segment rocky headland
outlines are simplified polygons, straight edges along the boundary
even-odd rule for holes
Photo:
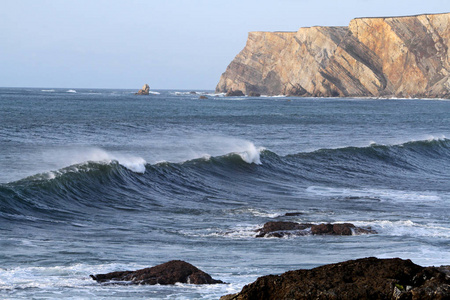
[[[448,50],[450,45],[450,13],[397,17],[363,18],[352,19],[348,27],[321,27],[301,28],[296,32],[250,32],[245,48],[237,55],[222,75],[215,92],[227,93],[231,91],[235,93],[241,91],[245,94],[284,95],[310,97],[381,97],[450,98],[450,54]]]
[[[309,270],[299,270],[287,272],[281,275],[271,275],[260,277],[254,282],[246,286],[237,294],[222,296],[220,300],[238,300],[261,299],[269,300],[296,299],[398,299],[424,300],[431,299],[450,299],[450,266],[438,267],[422,267],[410,261],[397,258],[389,259],[380,259],[371,257],[326,265]]]

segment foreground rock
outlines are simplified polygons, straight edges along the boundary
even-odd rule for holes
[[[200,284],[212,284],[223,283],[222,281],[213,279],[210,275],[200,270],[194,266],[186,262],[177,260],[174,260],[157,266],[134,271],[121,271],[104,274],[90,275],[92,279],[93,279],[100,283],[123,281],[132,284],[137,284],[156,285],[154,284],[168,285],[177,283]]]
[[[398,258],[390,259],[378,259],[373,257],[322,266],[314,269],[290,271],[280,275],[270,275],[258,278],[255,282],[244,287],[240,293],[222,297],[221,300],[267,299],[268,300],[275,299],[279,300],[284,299],[409,299],[413,300],[444,299],[450,299],[450,277],[436,267],[421,267],[408,260],[403,260]]]
[[[357,227],[350,223],[335,223],[337,224],[323,223],[318,225],[307,223],[302,223],[279,221],[265,223],[263,227],[257,230],[257,233],[256,237],[279,237],[290,236],[319,235],[347,235],[370,234],[376,234],[377,232],[369,228],[365,228]]]
[[[237,55],[222,75],[215,92],[226,92],[230,90],[241,90],[244,94],[257,93],[267,95],[287,95],[309,97],[389,97],[450,98],[450,61],[449,57],[450,41],[450,13],[400,17],[360,18],[352,19],[348,27],[321,27],[301,28],[296,32],[250,32],[245,48]]]
[[[150,88],[148,84],[145,84],[141,90],[140,90],[136,93],[134,94],[137,95],[149,95]]]

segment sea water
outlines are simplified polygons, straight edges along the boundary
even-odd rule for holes
[[[154,91],[148,96],[135,96],[132,90],[0,88],[0,299],[92,298],[191,299],[216,299],[225,294],[236,292],[260,276],[369,256],[405,258],[424,266],[450,264],[450,102],[443,100],[401,99],[368,99],[265,97],[226,97],[207,91],[196,92],[173,90]],[[174,259],[184,260],[228,284],[218,285],[133,286],[99,284],[88,276],[94,274],[150,267]],[[376,230],[379,234],[348,236],[308,236],[281,238],[255,238],[255,231],[267,221],[324,222],[349,222]],[[299,212],[297,216],[285,217],[287,212]]]

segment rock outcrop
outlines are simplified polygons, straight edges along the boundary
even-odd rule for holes
[[[222,75],[215,92],[227,92],[231,90],[240,90],[247,94],[251,92],[268,95],[286,95],[312,97],[387,97],[450,98],[450,54],[448,50],[450,45],[450,13],[399,17],[363,18],[352,19],[348,27],[321,27],[301,28],[296,32],[250,32],[245,48],[237,55]]]
[[[329,223],[314,224],[308,223],[301,223],[281,221],[272,221],[264,224],[262,228],[256,230],[257,234],[256,237],[277,237],[294,236],[317,235],[348,235],[371,234],[376,234],[377,232],[369,228],[356,227],[356,226],[350,223],[337,223],[333,224]]]
[[[136,94],[135,92],[135,95],[149,95],[150,88],[148,84],[145,84],[142,88],[143,89],[139,90]]]
[[[390,259],[379,259],[372,257],[323,266],[309,270],[302,270],[290,271],[278,276],[270,275],[258,278],[255,282],[244,287],[240,293],[232,295],[223,296],[220,300],[264,299],[268,300],[275,299],[279,300],[286,299],[392,299],[409,299],[413,300],[442,299],[450,299],[450,277],[440,270],[445,267],[438,268],[432,267],[422,267],[413,263],[409,260],[403,260],[398,258]]]
[[[178,283],[201,284],[212,284],[223,283],[222,281],[213,279],[210,275],[200,270],[194,266],[184,261],[174,260],[154,267],[133,271],[121,271],[104,274],[90,275],[92,279],[93,279],[100,283],[111,282],[126,282],[130,284],[135,284],[156,285],[154,284],[168,285]]]
[[[227,97],[244,96],[246,95],[240,90],[235,90],[231,89],[227,91],[226,94]]]

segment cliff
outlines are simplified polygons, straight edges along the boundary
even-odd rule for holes
[[[230,90],[240,90],[247,94],[251,92],[269,95],[287,95],[321,97],[407,97],[450,98],[450,60],[449,56],[450,36],[450,13],[401,17],[363,18],[352,19],[348,27],[321,27],[301,28],[296,32],[250,32],[245,48],[237,55],[222,75],[215,92],[226,92]]]

